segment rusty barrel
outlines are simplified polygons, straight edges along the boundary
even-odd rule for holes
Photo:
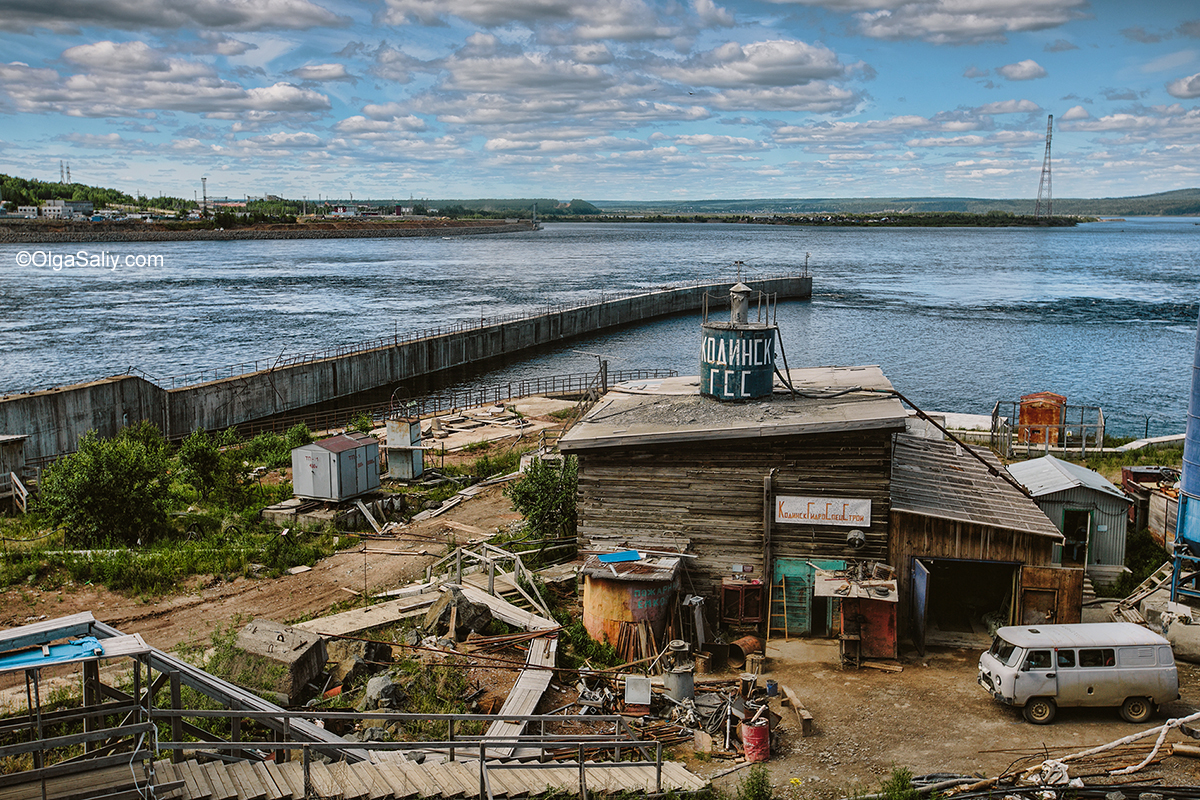
[[[739,668],[745,666],[749,654],[753,653],[764,653],[764,639],[751,635],[747,635],[730,643],[728,662],[732,667]]]

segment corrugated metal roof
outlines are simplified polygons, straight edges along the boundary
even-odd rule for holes
[[[1009,472],[1036,497],[1079,487],[1091,489],[1123,499],[1128,499],[1125,494],[1100,474],[1083,466],[1060,460],[1050,454],[1039,458],[1013,464],[1009,466]]]
[[[313,443],[328,451],[337,453],[357,448],[376,441],[373,436],[355,433],[337,435]]]
[[[593,555],[586,559],[580,570],[581,574],[612,580],[656,582],[671,582],[680,570],[681,557],[657,556],[642,554],[638,561],[629,561],[606,563],[600,561],[599,555]]]
[[[1062,535],[1033,500],[1000,477],[992,475],[980,461],[953,442],[930,439],[899,433],[894,438],[891,489],[892,510],[982,525],[1062,540]],[[974,448],[995,470],[1004,471],[1003,467],[989,449],[978,447]]]
[[[902,430],[907,416],[898,399],[885,393],[893,388],[878,366],[824,367],[789,370],[790,380],[799,395],[794,395],[777,379],[773,396],[747,402],[727,403],[700,395],[698,376],[631,382],[615,387],[558,442],[561,451],[566,452],[605,447],[716,440],[746,439],[863,430]]]

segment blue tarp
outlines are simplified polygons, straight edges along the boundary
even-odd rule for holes
[[[633,561],[637,561],[641,559],[640,553],[635,550],[629,550],[618,552],[598,555],[598,560],[603,563],[616,563]]]
[[[103,649],[98,639],[89,636],[63,644],[51,645],[47,648],[34,648],[6,655],[0,657],[0,672],[18,669],[35,668],[54,664],[65,663],[103,655]]]

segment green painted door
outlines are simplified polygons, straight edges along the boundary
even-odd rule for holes
[[[813,589],[815,568],[826,570],[844,569],[844,560],[825,560],[794,558],[775,558],[773,569],[774,583],[771,593],[771,634],[810,635],[814,627],[813,613],[814,605]],[[825,631],[832,628],[832,602],[824,605],[825,621]]]

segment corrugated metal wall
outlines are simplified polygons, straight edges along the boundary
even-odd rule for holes
[[[1064,511],[1070,509],[1091,511],[1091,529],[1089,534],[1088,565],[1114,566],[1119,567],[1124,565],[1126,540],[1128,503],[1118,498],[1083,487],[1075,488],[1036,498],[1035,501],[1057,527],[1063,528]]]

